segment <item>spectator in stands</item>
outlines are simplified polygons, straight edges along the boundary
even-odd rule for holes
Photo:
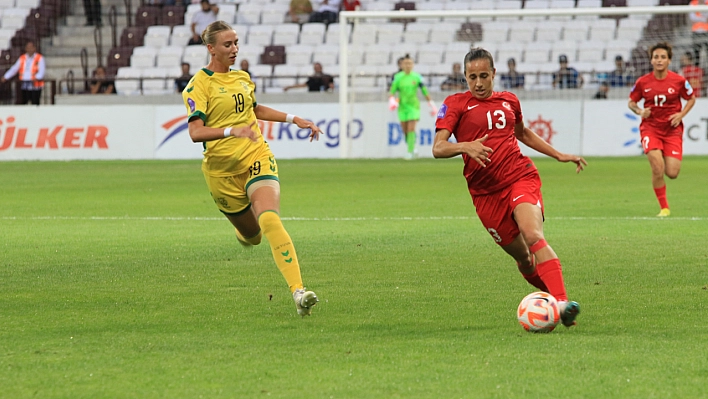
[[[317,61],[313,66],[314,70],[314,74],[310,76],[306,82],[304,83],[288,86],[282,90],[287,91],[294,88],[307,87],[309,92],[332,91],[334,88],[334,84],[333,77],[329,75],[323,73],[322,65]]]
[[[525,76],[516,70],[516,63],[514,58],[509,58],[507,62],[508,72],[501,74],[501,81],[503,88],[507,90],[514,89],[523,89],[525,84]]]
[[[85,26],[102,26],[101,11],[101,5],[100,0],[83,0],[85,14],[87,21]]]
[[[355,10],[361,9],[361,4],[359,0],[342,0],[342,11],[357,11]]]
[[[286,22],[292,22],[302,24],[308,22],[313,11],[313,8],[310,0],[291,0],[290,2],[289,11],[286,15]]]
[[[219,10],[218,6],[214,4],[210,4],[209,0],[200,0],[201,10],[195,13],[192,19],[191,28],[193,36],[188,43],[188,45],[196,45],[203,44],[201,35],[204,30],[211,23],[216,21]]]
[[[597,92],[596,93],[593,98],[594,99],[605,99],[609,98],[607,97],[609,90],[610,84],[606,81],[602,81],[604,82],[601,82]]]
[[[175,87],[177,93],[181,93],[187,86],[192,77],[190,73],[190,63],[182,62],[181,67],[182,75],[175,79]]]
[[[310,17],[309,22],[322,22],[326,24],[335,23],[338,21],[338,15],[340,7],[340,0],[316,0],[317,4],[316,11],[312,13]]]
[[[447,77],[441,84],[441,90],[446,91],[463,91],[468,87],[467,82],[465,76],[461,71],[461,63],[453,63],[452,70],[452,74]]]
[[[116,94],[115,87],[115,83],[113,80],[109,80],[106,75],[106,69],[102,66],[98,66],[94,71],[93,75],[93,79],[90,83],[90,94]]]
[[[242,61],[241,59],[240,66],[241,70],[245,72],[249,75],[250,78],[252,78],[252,75],[250,71],[249,72],[249,67],[250,65],[248,60],[247,59],[243,59]]]
[[[2,84],[17,75],[21,83],[21,94],[20,103],[24,105],[30,102],[34,105],[40,105],[41,92],[44,85],[44,78],[46,66],[43,56],[37,52],[34,42],[28,41],[25,46],[25,53],[21,55],[15,63],[4,75],[0,80]]]
[[[583,86],[584,80],[577,70],[568,66],[568,59],[566,55],[563,54],[559,56],[559,61],[560,67],[559,71],[553,74],[553,87],[562,89],[569,88],[580,88]]]
[[[705,48],[708,52],[708,13],[693,12],[689,14],[689,18],[692,22],[692,37],[694,57],[694,61],[698,66],[700,59],[700,54],[701,48]],[[702,5],[708,5],[708,0],[691,0],[689,5],[693,6]]]
[[[617,55],[615,58],[615,69],[608,75],[607,80],[609,86],[614,87],[628,87],[633,85],[634,79],[630,73],[625,67],[625,63],[621,55]]]
[[[680,61],[681,63],[681,75],[686,79],[693,89],[695,97],[701,97],[702,88],[703,82],[703,70],[699,67],[695,65],[693,56],[693,52],[686,52],[682,57]]]

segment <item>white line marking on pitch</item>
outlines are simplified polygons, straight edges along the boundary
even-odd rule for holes
[[[165,221],[220,221],[227,220],[223,217],[152,217],[148,216],[142,217],[120,216],[38,216],[24,217],[2,216],[0,219],[5,220],[93,220],[102,221],[106,220]],[[477,216],[428,216],[426,217],[323,217],[319,218],[303,217],[283,217],[282,220],[289,221],[411,221],[456,220],[476,220]],[[703,221],[708,220],[706,217],[670,217],[666,218],[648,217],[588,217],[558,216],[556,217],[547,217],[546,220],[575,220],[582,221],[586,220],[609,221],[613,220],[620,221],[691,221]]]

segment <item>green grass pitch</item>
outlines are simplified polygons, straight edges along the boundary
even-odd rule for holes
[[[66,162],[2,162],[0,170],[0,398],[699,398],[708,396],[708,157],[685,157],[681,178],[667,183],[672,216],[664,220],[653,217],[659,210],[651,188],[649,165],[645,158],[590,158],[587,170],[576,176],[573,165],[537,158],[544,186],[546,238],[562,259],[568,294],[583,307],[578,326],[545,334],[525,333],[514,318],[518,301],[533,290],[520,276],[512,259],[496,246],[476,218],[461,172],[462,160],[281,160],[282,218],[297,248],[306,285],[321,298],[311,317],[300,318],[266,244],[246,251],[237,244],[231,227],[211,201],[196,161]]]

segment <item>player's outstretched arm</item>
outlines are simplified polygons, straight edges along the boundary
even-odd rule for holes
[[[477,140],[470,142],[452,143],[448,141],[451,136],[451,132],[446,129],[442,129],[437,131],[433,145],[432,153],[435,158],[450,158],[459,155],[465,154],[474,160],[483,167],[486,167],[486,162],[490,162],[490,156],[493,151],[490,147],[485,146],[483,142],[487,139],[487,135]]]
[[[311,129],[310,137],[310,141],[317,141],[321,132],[320,128],[311,121],[307,120],[295,115],[288,114],[259,104],[253,109],[257,119],[267,121],[295,123],[299,128],[306,129]]]
[[[562,153],[558,151],[535,133],[535,132],[524,126],[523,121],[515,126],[515,135],[519,141],[531,148],[543,154],[553,158],[561,162],[572,162],[576,164],[576,174],[583,170],[587,163],[583,158],[575,155]]]

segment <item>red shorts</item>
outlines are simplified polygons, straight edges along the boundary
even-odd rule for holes
[[[483,225],[498,245],[505,246],[511,243],[520,233],[518,226],[513,217],[513,211],[519,203],[530,203],[539,206],[543,212],[544,208],[541,190],[541,181],[537,172],[520,179],[502,190],[489,194],[472,196],[474,206]]]
[[[664,156],[668,156],[682,160],[683,128],[682,124],[668,132],[663,131],[650,127],[645,127],[640,130],[641,140],[642,146],[645,154],[652,150],[661,150]]]

